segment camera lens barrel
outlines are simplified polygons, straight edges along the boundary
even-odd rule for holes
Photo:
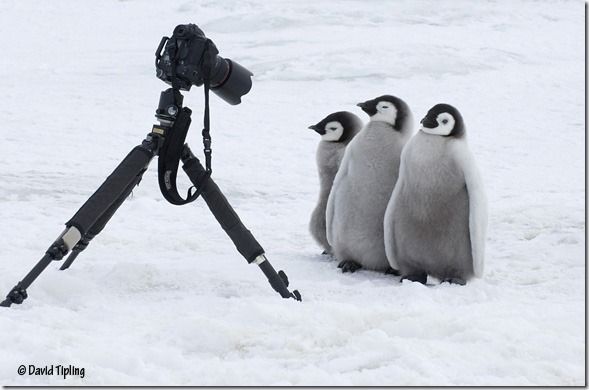
[[[215,60],[214,58],[214,63],[211,69],[210,76],[210,84],[211,88],[215,88],[220,86],[226,81],[230,74],[230,65],[228,61],[217,54]]]
[[[211,91],[228,103],[234,105],[241,103],[241,97],[246,94],[251,90],[253,73],[236,62],[225,58],[223,62],[227,63],[228,69],[225,79],[218,84],[212,83]]]

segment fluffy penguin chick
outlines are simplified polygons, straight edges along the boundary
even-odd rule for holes
[[[383,221],[384,213],[397,179],[401,150],[409,138],[412,126],[412,115],[406,103],[397,97],[384,95],[357,105],[370,116],[370,121],[350,143],[347,147],[328,199],[326,215],[327,219],[327,238],[343,272],[352,272],[361,267],[372,270],[386,271],[390,269],[385,252],[383,237]]]
[[[319,196],[317,204],[311,215],[309,229],[312,236],[323,249],[325,254],[331,253],[331,247],[327,241],[326,232],[326,209],[328,197],[333,185],[333,181],[338,170],[347,145],[352,139],[361,129],[363,125],[362,121],[355,114],[345,111],[340,111],[329,115],[316,124],[308,127],[321,135],[321,140],[317,148],[316,156],[316,160],[320,184]]]
[[[473,158],[468,148],[465,137],[465,128],[461,114],[452,105],[438,104],[429,110],[426,116],[422,119],[420,131],[409,141],[402,152],[399,178],[386,210],[384,224],[386,253],[391,267],[400,270],[404,278],[425,283],[428,275],[453,283],[464,284],[473,276],[481,277],[483,271],[484,251],[487,220],[486,200],[481,180]]]

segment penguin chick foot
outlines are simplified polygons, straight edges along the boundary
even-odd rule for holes
[[[404,280],[408,280],[414,282],[418,282],[425,285],[427,280],[427,274],[425,273],[419,273],[421,274],[404,275],[400,280],[402,283]]]
[[[388,275],[399,276],[401,275],[400,271],[395,269],[391,267],[389,267],[384,273]]]
[[[338,264],[338,268],[342,268],[341,269],[343,273],[349,272],[352,273],[363,267],[358,263],[352,260],[343,260]]]
[[[462,286],[466,285],[466,281],[464,279],[460,278],[446,278],[442,280],[441,283],[446,283],[462,285]]]

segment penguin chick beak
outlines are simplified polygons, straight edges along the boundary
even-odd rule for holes
[[[423,126],[423,127],[431,129],[435,128],[439,125],[438,124],[435,118],[430,117],[426,116],[420,122]]]
[[[365,111],[368,107],[368,103],[366,102],[359,102],[361,103],[357,103],[357,106],[361,108],[361,109]]]
[[[312,125],[307,128],[310,129],[316,132],[321,135],[324,135],[325,133],[325,132],[321,130],[321,128],[317,125]]]
[[[370,101],[366,101],[368,102],[361,102],[356,105],[359,107],[366,113],[370,116],[376,114],[376,110],[374,106],[372,105]]]

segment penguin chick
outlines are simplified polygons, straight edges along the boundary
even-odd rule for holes
[[[428,275],[451,283],[464,284],[473,276],[480,277],[483,271],[485,239],[487,222],[487,206],[483,186],[476,165],[466,142],[463,118],[457,109],[447,104],[436,104],[421,121],[421,128],[405,147],[402,153],[399,178],[386,210],[384,224],[386,253],[391,267],[399,269],[405,279],[425,283]]]
[[[328,200],[326,214],[327,238],[343,272],[353,272],[362,267],[370,270],[391,271],[386,257],[383,236],[383,218],[387,204],[397,180],[401,150],[410,137],[413,124],[412,114],[406,103],[399,98],[389,95],[384,95],[357,105],[371,117],[368,123],[347,147],[340,168],[337,173]]]
[[[323,254],[327,254],[331,253],[331,247],[327,241],[326,232],[326,219],[325,215],[327,202],[329,194],[332,188],[334,178],[339,168],[346,146],[361,129],[363,125],[361,119],[351,112],[343,111],[338,111],[329,115],[316,124],[308,127],[321,135],[321,140],[317,148],[316,155],[316,160],[320,183],[319,196],[316,206],[311,215],[309,226],[310,233],[315,240],[324,250]]]

